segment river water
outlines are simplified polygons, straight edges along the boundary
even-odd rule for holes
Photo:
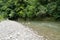
[[[49,40],[60,40],[60,22],[53,22],[41,21],[19,21],[26,26],[28,26],[28,27],[33,29],[33,30],[38,32],[38,34],[43,36]]]

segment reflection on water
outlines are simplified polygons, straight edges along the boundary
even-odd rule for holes
[[[46,22],[34,21],[21,21],[21,23],[31,28],[35,31],[37,31],[39,35],[43,35],[45,37],[49,40],[60,40],[60,23],[56,22]]]

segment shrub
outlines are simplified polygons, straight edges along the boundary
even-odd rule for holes
[[[54,19],[56,18],[60,18],[57,16],[60,16],[60,0],[0,0],[0,12],[1,18],[5,18],[14,19],[14,20],[18,18],[28,18],[33,19],[31,18],[36,18],[36,17],[40,19],[40,18],[51,17]],[[2,15],[3,13],[3,17]]]

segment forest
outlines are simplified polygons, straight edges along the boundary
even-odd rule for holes
[[[0,20],[7,19],[14,20],[18,19],[17,20],[20,18],[24,19],[25,20],[29,19],[33,20],[31,19],[43,20],[47,19],[48,20],[60,21],[60,0],[0,0]]]

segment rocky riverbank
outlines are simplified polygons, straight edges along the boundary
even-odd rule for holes
[[[14,21],[7,20],[0,22],[0,40],[48,40],[43,38],[45,37],[37,35],[38,34],[32,31],[34,30],[32,30],[27,27],[26,27],[20,23]]]

